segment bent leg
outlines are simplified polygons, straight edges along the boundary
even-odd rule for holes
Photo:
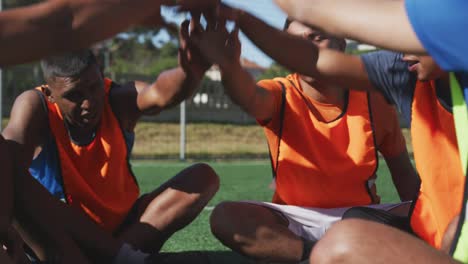
[[[336,223],[315,246],[310,257],[310,263],[316,264],[331,263],[335,264],[344,263],[356,263],[363,264],[370,263],[374,264],[385,263],[394,263],[405,264],[422,263],[429,264],[458,263],[449,256],[432,248],[423,241],[397,229],[373,222],[354,219],[350,219]]]
[[[150,253],[158,252],[164,243],[172,234],[181,229],[193,221],[216,193],[219,188],[219,179],[216,173],[209,165],[203,164],[195,164],[185,169],[169,180],[154,191],[142,197],[138,207],[138,220],[133,223],[118,236],[137,248]]]
[[[35,180],[31,176],[26,169],[17,169],[15,179],[15,216],[18,222],[17,230],[20,232],[25,242],[32,246],[39,257],[58,257],[62,263],[89,263],[89,259],[85,256],[92,257],[94,261],[101,262],[110,262],[117,254],[122,244],[100,228],[82,213],[78,212],[51,196],[46,189]],[[85,252],[86,256],[82,253]]]
[[[14,188],[13,183],[13,160],[7,155],[10,155],[4,138],[0,134],[0,167],[2,168],[2,172],[0,176],[0,241],[7,238],[8,229],[10,225],[12,220],[13,208],[13,192]]]
[[[0,263],[5,264],[12,264],[14,263],[3,248],[0,248]]]
[[[224,202],[215,207],[210,219],[210,224],[212,232],[224,245],[241,254],[257,260],[277,262],[296,263],[301,260],[303,252],[303,240],[298,236],[288,229],[288,221],[280,213],[259,205],[239,202]]]

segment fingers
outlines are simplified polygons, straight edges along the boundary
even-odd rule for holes
[[[203,32],[203,28],[200,22],[201,17],[201,13],[199,12],[193,12],[191,13],[190,30],[190,35],[199,34],[200,34]]]
[[[190,21],[186,20],[184,20],[181,25],[179,32],[179,36],[180,46],[182,49],[185,49],[187,45],[187,42],[189,38],[189,30],[188,32]]]
[[[229,35],[230,44],[231,43],[237,44],[240,43],[239,36],[238,38],[239,32],[239,27],[236,23],[234,28]]]

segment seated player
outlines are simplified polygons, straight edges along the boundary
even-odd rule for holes
[[[255,18],[242,11],[223,9],[224,16],[236,20],[246,34],[269,55],[281,63],[302,73],[322,78],[341,87],[348,82],[349,88],[381,91],[391,102],[395,104],[411,127],[416,164],[421,180],[421,188],[411,216],[411,226],[415,233],[436,249],[443,249],[445,253],[432,249],[420,240],[393,229],[376,224],[353,220],[340,223],[332,228],[335,232],[328,233],[318,244],[312,254],[312,263],[365,263],[379,261],[387,261],[391,263],[453,263],[454,259],[447,254],[450,249],[456,259],[466,261],[462,228],[463,218],[459,216],[463,199],[463,185],[465,181],[463,174],[455,130],[450,88],[459,86],[458,82],[463,82],[463,76],[455,75],[449,79],[448,74],[443,72],[429,56],[406,58],[409,63],[402,63],[401,55],[382,52],[374,53],[363,57],[347,55],[331,50],[320,49],[298,38],[291,38],[261,22],[254,25]],[[358,243],[357,238],[361,241],[364,237],[370,243]],[[417,76],[411,73],[408,78],[408,71],[417,72]],[[340,20],[337,16],[328,19]],[[357,26],[354,31],[363,30]],[[387,247],[382,247],[382,243],[387,243]],[[301,56],[311,59],[305,61]],[[376,237],[377,232],[383,236]],[[332,61],[336,63],[326,63]]]
[[[410,162],[395,110],[378,94],[345,89],[316,78],[297,74],[261,81],[256,85],[253,79],[239,64],[240,46],[235,31],[228,36],[229,40],[225,46],[227,33],[222,31],[195,35],[192,40],[206,58],[219,65],[226,93],[249,114],[255,118],[264,129],[271,154],[276,189],[271,203],[261,202],[225,202],[216,207],[211,217],[211,229],[215,236],[225,245],[240,253],[259,260],[277,262],[295,262],[307,259],[312,247],[332,224],[341,219],[342,214],[352,206],[363,205],[386,210],[398,209],[401,215],[407,215],[410,204],[379,204],[380,200],[375,186],[376,172],[378,165],[378,151],[383,155],[389,167],[402,201],[409,201],[416,196],[418,185],[417,177]],[[285,28],[289,34],[302,37],[319,47],[342,51],[346,48],[344,39],[333,38],[296,21],[288,21]]]
[[[219,184],[218,175],[206,164],[196,164],[187,168],[152,192],[139,197],[139,189],[128,161],[133,143],[135,125],[139,118],[146,114],[155,114],[182,101],[193,93],[209,65],[200,60],[196,60],[196,54],[192,52],[190,61],[187,48],[180,48],[180,67],[162,72],[153,84],[136,81],[121,85],[103,77],[92,53],[88,50],[51,57],[42,61],[42,66],[47,85],[25,92],[16,99],[9,123],[3,134],[6,138],[17,142],[21,148],[22,166],[29,167],[32,175],[46,187],[53,195],[86,214],[104,229],[141,250],[152,253],[158,252],[164,242],[175,232],[190,223],[198,214],[217,191]],[[188,20],[182,26],[182,46],[186,46],[183,38],[188,36]]]

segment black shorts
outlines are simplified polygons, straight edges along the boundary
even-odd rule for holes
[[[354,207],[349,209],[343,214],[342,219],[361,219],[375,222],[391,226],[398,229],[414,235],[413,231],[410,224],[410,218],[408,217],[395,215],[384,210],[371,208],[367,207]]]

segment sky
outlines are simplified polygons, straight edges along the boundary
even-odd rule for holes
[[[223,0],[224,3],[243,9],[256,16],[271,25],[281,29],[287,16],[276,6],[272,0]],[[271,64],[272,60],[262,52],[241,33],[240,38],[242,46],[242,57],[246,58],[262,66],[267,67]],[[161,11],[167,21],[179,23],[187,16],[183,14],[176,14],[172,9],[165,8]],[[168,39],[166,34],[163,33],[156,37],[156,41],[164,41]]]

